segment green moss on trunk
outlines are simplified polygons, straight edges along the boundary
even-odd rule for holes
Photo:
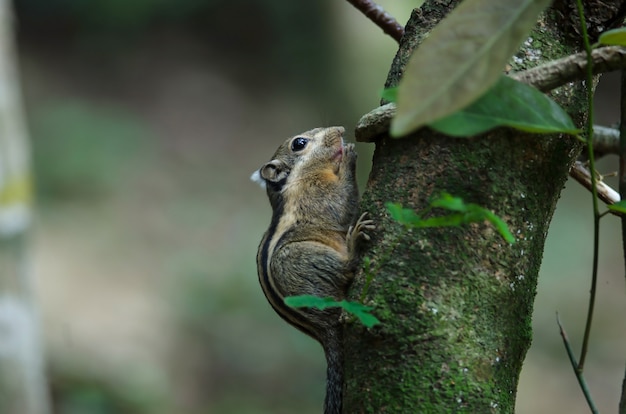
[[[410,139],[382,141],[377,148],[368,191],[364,194],[363,205],[376,220],[379,227],[370,253],[375,269],[383,253],[395,246],[387,261],[382,263],[368,291],[367,303],[374,305],[383,324],[369,331],[354,323],[346,328],[346,412],[380,412],[384,406],[388,412],[440,412],[455,411],[478,412],[509,412],[513,410],[518,377],[525,354],[530,344],[532,308],[545,237],[558,195],[564,183],[576,144],[572,138],[521,135],[512,131],[499,131],[487,137],[459,141],[424,131]],[[489,224],[477,224],[466,227],[405,231],[384,213],[384,201],[395,201],[419,210],[443,190],[490,209],[505,220],[518,241],[510,246]],[[359,278],[352,291],[357,295],[364,286]]]

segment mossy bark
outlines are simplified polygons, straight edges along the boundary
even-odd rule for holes
[[[545,239],[555,206],[571,165],[580,151],[580,143],[571,137],[535,135],[504,129],[469,139],[453,139],[424,128],[407,138],[395,139],[382,135],[377,141],[370,178],[362,200],[362,207],[376,221],[377,227],[365,255],[371,259],[374,278],[366,294],[366,304],[375,306],[374,313],[383,323],[369,330],[355,321],[345,323],[345,347],[344,413],[378,413],[513,412],[519,373],[531,340],[531,318]],[[406,231],[389,217],[383,204],[391,200],[418,211],[443,191],[489,209],[505,220],[517,241],[510,246],[489,224],[477,224],[464,227]],[[577,51],[577,43],[567,39],[548,10],[518,55],[527,67]],[[411,51],[453,5],[432,0],[413,12],[386,84],[396,84]],[[580,125],[584,119],[584,87],[579,84],[560,89],[553,95]],[[364,287],[364,274],[359,274],[352,288],[349,299],[358,300]],[[529,49],[540,50],[540,54],[530,53]]]

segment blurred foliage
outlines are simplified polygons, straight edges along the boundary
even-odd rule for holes
[[[31,132],[33,143],[34,162],[38,193],[44,199],[73,198],[92,198],[101,196],[115,189],[136,162],[141,150],[142,161],[146,159],[147,146],[142,145],[149,134],[145,126],[137,119],[119,108],[109,107],[97,107],[85,102],[59,102],[44,106],[31,116]]]
[[[128,197],[120,204],[98,203],[98,214],[92,211],[96,203],[83,203],[70,207],[50,203],[41,209],[71,215],[68,226],[55,229],[54,237],[68,235],[81,226],[76,210],[100,219],[118,206],[115,217],[126,222],[133,235],[150,234],[135,244],[114,220],[104,220],[121,252],[101,265],[93,258],[90,265],[106,268],[113,262],[127,269],[144,249],[152,262],[167,261],[180,250],[193,251],[195,229],[216,239],[221,237],[212,226],[211,212],[225,200],[232,207],[236,203],[211,185],[216,166],[202,161],[201,168],[187,161],[208,148],[199,141],[220,142],[212,128],[224,120],[207,120],[199,132],[175,100],[185,95],[186,65],[223,78],[251,96],[296,95],[305,102],[324,102],[324,111],[334,113],[345,98],[336,84],[333,33],[329,28],[330,0],[318,2],[282,2],[278,0],[131,0],[16,0],[19,45],[26,69],[23,74],[34,155],[37,191],[41,200],[99,201],[102,196]],[[168,402],[194,409],[190,411],[160,409],[164,412],[274,413],[316,413],[323,398],[322,353],[315,343],[290,330],[268,309],[253,272],[224,272],[223,266],[232,267],[230,256],[221,250],[217,267],[207,266],[205,249],[200,263],[185,254],[180,269],[167,269],[167,276],[151,275],[151,279],[172,277],[173,286],[168,284],[167,303],[176,326],[176,338],[164,337],[163,341],[176,347],[174,369],[184,380],[171,385],[172,395],[158,394],[149,404]],[[65,370],[50,372],[57,414],[85,413],[156,414],[156,410],[132,399],[132,394],[143,392],[130,383],[125,393],[112,386],[106,372],[85,372],[82,361],[69,379],[65,360],[59,361]],[[136,188],[143,185],[149,206],[139,214],[133,204],[137,200]],[[276,341],[285,330],[297,346],[284,350]],[[75,273],[76,257],[65,257],[61,274]],[[319,370],[319,377],[301,376],[291,379],[295,365],[306,371]],[[92,221],[82,226],[89,229],[89,239],[103,241]],[[177,240],[180,222],[194,226]],[[150,151],[162,145],[168,150],[150,160]],[[184,138],[166,132],[175,121]],[[156,140],[144,123],[145,118],[159,134]],[[209,98],[226,99],[208,86]],[[249,317],[258,307],[267,310],[262,316]],[[236,124],[254,121],[235,118],[227,120]],[[44,220],[59,220],[59,215],[44,215]],[[135,278],[133,282],[118,288],[131,292]],[[78,289],[79,283],[72,283],[63,290]],[[143,276],[142,270],[130,272],[138,279]],[[215,281],[223,275],[230,276],[222,284]],[[230,170],[218,176],[237,177]],[[213,246],[202,238],[202,249]],[[143,168],[136,187],[132,181]],[[209,152],[225,149],[208,146]],[[89,278],[99,272],[90,268]],[[232,226],[223,227],[232,236]],[[239,182],[227,191],[242,187]],[[209,191],[210,199],[200,196]],[[210,153],[200,157],[211,159]]]
[[[98,414],[119,414],[137,412],[137,410],[129,407],[127,402],[117,400],[115,396],[107,394],[103,388],[98,386],[83,384],[70,384],[63,395],[59,396],[61,400],[57,403],[58,407],[58,412],[64,414],[81,414],[85,413]]]
[[[55,373],[55,381],[52,385],[52,395],[55,413],[63,414],[153,414],[159,411],[154,403],[160,400],[154,396],[142,395],[135,389],[131,390],[114,387],[109,384],[99,382],[93,378],[83,378],[71,375]]]
[[[318,412],[324,397],[324,377],[293,376],[293,368],[297,367],[305,372],[322,372],[323,352],[317,343],[282,323],[270,309],[258,287],[253,272],[231,271],[227,274],[214,275],[216,268],[203,266],[196,257],[185,255],[186,264],[180,263],[173,267],[176,283],[166,287],[174,310],[180,338],[184,338],[185,348],[178,360],[179,366],[186,366],[194,372],[194,381],[205,389],[206,402],[211,408],[208,412],[231,414],[286,414],[295,412],[305,414]],[[287,333],[289,340],[289,348],[277,347],[276,338]],[[240,393],[245,389],[245,397]]]
[[[341,85],[336,83],[329,68],[329,56],[337,52],[329,25],[330,15],[330,0],[309,2],[286,2],[278,0],[93,0],[15,0],[15,9],[21,24],[18,33],[22,42],[39,43],[44,40],[46,47],[73,48],[84,54],[111,55],[112,60],[118,58],[121,50],[127,51],[146,42],[172,32],[187,33],[207,46],[207,50],[218,50],[221,55],[219,65],[230,66],[230,72],[251,87],[265,89],[257,81],[263,77],[264,82],[279,82],[287,88],[309,95],[334,107],[341,108],[341,93],[336,92]]]

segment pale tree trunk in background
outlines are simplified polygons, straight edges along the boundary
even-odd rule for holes
[[[37,309],[32,293],[32,274],[29,237],[32,224],[32,179],[29,149],[20,96],[13,33],[13,19],[11,4],[8,0],[0,0],[0,414],[45,414],[50,412],[47,394]]]

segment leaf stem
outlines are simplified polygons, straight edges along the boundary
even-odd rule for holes
[[[598,271],[599,231],[600,214],[598,204],[598,197],[596,184],[597,178],[595,172],[595,163],[593,141],[593,63],[591,52],[591,47],[587,31],[582,0],[576,1],[587,60],[585,85],[587,90],[587,94],[588,116],[586,126],[587,144],[587,148],[589,160],[589,166],[591,173],[591,187],[593,207],[593,221],[594,225],[593,254],[592,275],[589,304],[585,329],[580,357],[577,368],[577,373],[582,375],[587,354],[595,304]]]

